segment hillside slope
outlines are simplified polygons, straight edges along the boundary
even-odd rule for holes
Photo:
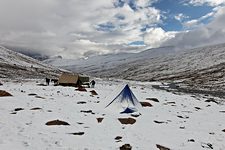
[[[17,78],[42,78],[47,76],[52,77],[56,76],[62,71],[58,69],[49,65],[47,65],[39,61],[32,58],[16,52],[0,46],[0,78],[12,78],[10,79]]]
[[[60,66],[73,71],[80,72],[99,77],[109,77],[126,79],[144,81],[169,81],[178,82],[182,85],[184,84],[196,89],[223,91],[225,88],[225,76],[224,74],[225,70],[224,66],[225,62],[225,44],[220,44],[204,47],[188,50],[177,51],[172,47],[166,47],[157,49],[153,49],[147,50],[143,52],[135,54],[118,54],[98,56],[94,57],[84,60],[74,61],[68,65]]]

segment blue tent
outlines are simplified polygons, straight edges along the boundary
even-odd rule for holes
[[[132,109],[128,107],[123,111],[119,113],[123,114],[127,113],[125,114],[136,112],[134,111],[137,111]]]
[[[109,107],[111,105],[116,105],[118,109],[119,108],[121,109],[121,113],[132,113],[138,111],[139,108],[141,108],[141,105],[131,90],[128,85],[126,85],[123,90],[119,93],[119,95],[114,98],[106,107]]]

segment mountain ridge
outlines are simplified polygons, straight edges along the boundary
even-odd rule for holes
[[[60,73],[64,71],[64,70],[48,65],[42,62],[25,55],[6,48],[2,46],[0,46],[0,78],[7,78],[11,79],[20,78],[37,78],[54,77],[58,76]]]
[[[80,61],[73,61],[73,65],[69,64],[61,67],[77,72],[83,73],[98,77],[115,78],[125,79],[129,80],[148,81],[176,82],[180,85],[188,86],[190,88],[202,89],[207,90],[224,90],[225,80],[224,70],[225,56],[225,43],[220,44],[197,48],[184,50],[178,50],[174,47],[167,47],[156,49],[152,49],[141,52],[140,53],[123,55],[117,54],[95,57]],[[157,51],[161,49],[161,52]]]

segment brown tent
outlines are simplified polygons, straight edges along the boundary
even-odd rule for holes
[[[79,76],[80,75],[76,74],[63,73],[59,78],[58,84],[60,85],[67,86],[77,86],[79,83]]]

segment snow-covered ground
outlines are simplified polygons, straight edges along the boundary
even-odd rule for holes
[[[24,79],[28,78],[31,79],[35,78],[56,77],[63,72],[69,72],[65,70],[64,70],[45,64],[42,62],[27,56],[14,51],[8,49],[0,45],[0,78],[7,78],[11,79],[20,78]]]
[[[0,90],[5,90],[11,93],[14,97],[0,97],[0,136],[0,149],[5,150],[16,149],[43,150],[47,149],[52,150],[95,149],[117,149],[124,144],[130,144],[134,150],[138,149],[143,150],[148,149],[153,150],[157,150],[156,143],[175,150],[195,150],[208,149],[225,150],[225,132],[221,131],[225,128],[225,110],[224,103],[217,104],[213,102],[204,102],[210,97],[204,96],[200,98],[192,95],[176,94],[164,91],[153,89],[151,85],[160,83],[149,83],[118,81],[110,81],[98,79],[95,89],[89,88],[87,92],[75,91],[74,87],[48,86],[38,86],[37,81],[17,82],[13,81],[7,82],[3,82],[3,86],[0,86]],[[154,106],[150,107],[145,107],[140,111],[141,115],[136,118],[126,114],[120,114],[117,110],[110,108],[105,109],[105,107],[120,91],[127,82],[138,100],[149,102]],[[44,125],[49,121],[58,119],[63,120],[70,124],[69,126],[50,126]],[[122,125],[118,120],[119,116],[121,118],[130,117],[136,119],[136,123],[132,125]],[[146,98],[157,98],[159,102],[148,101]],[[90,90],[94,90],[99,94],[95,96],[91,96]],[[84,135],[74,135],[69,133],[76,133],[84,131]],[[100,117],[104,118],[102,122],[98,123],[96,118]],[[92,109],[92,113],[85,113],[80,111],[87,111]],[[114,140],[118,136],[122,136],[122,140]],[[77,104],[82,101],[87,103],[81,104]],[[32,93],[37,95],[29,96]],[[22,108],[23,110],[17,109]]]

